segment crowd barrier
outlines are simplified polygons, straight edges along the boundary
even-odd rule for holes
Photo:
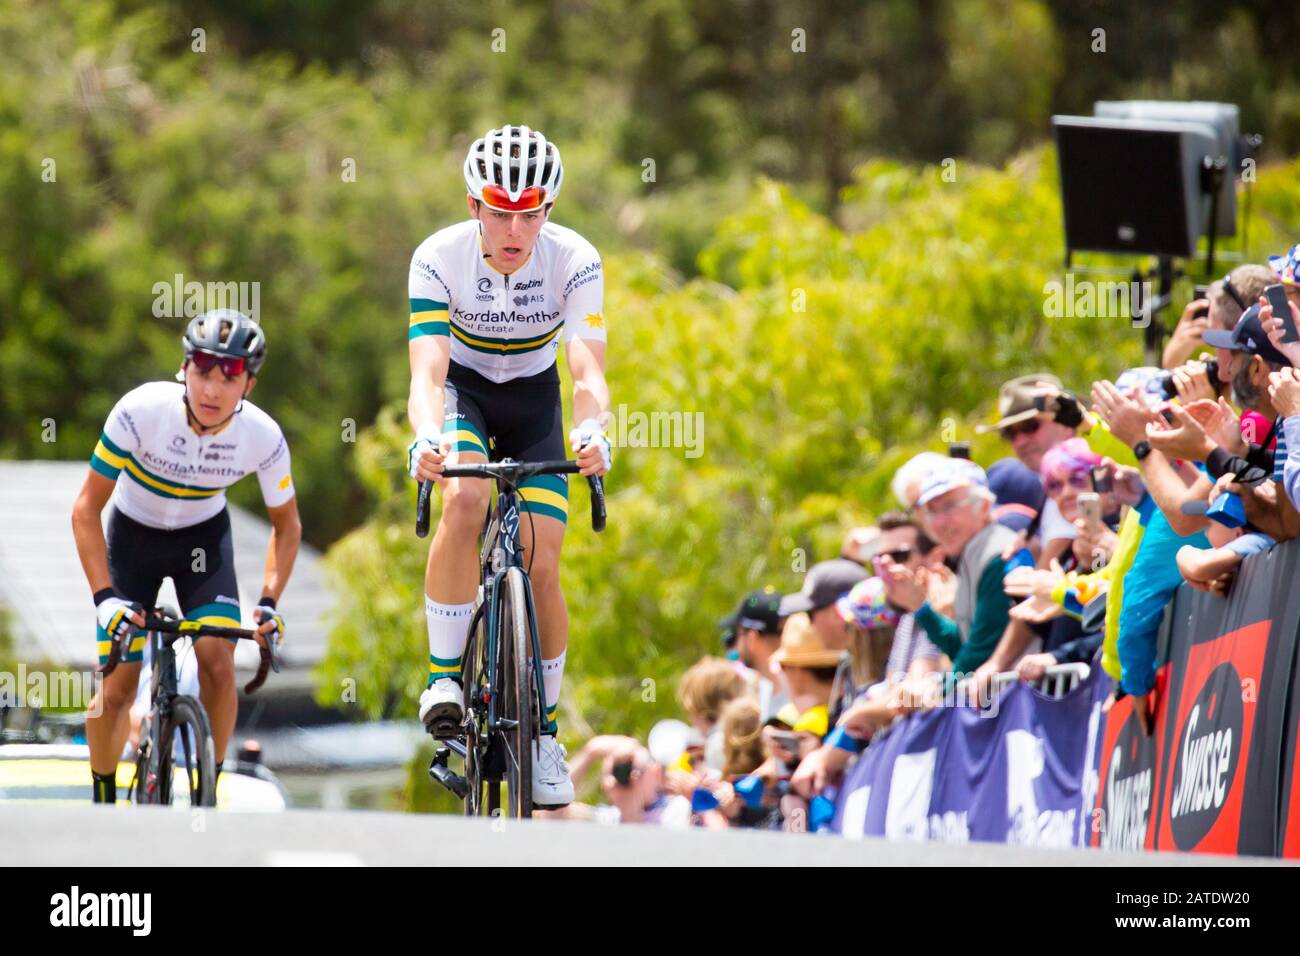
[[[1300,783],[1297,779],[1297,748],[1300,744],[1300,661],[1296,652],[1300,619],[1300,540],[1246,560],[1227,599],[1181,587],[1170,605],[1163,628],[1152,734],[1144,733],[1129,697],[1103,710],[1113,684],[1098,665],[1084,670],[1058,668],[1033,687],[1000,674],[995,707],[946,706],[905,718],[874,740],[850,769],[838,793],[832,829],[849,838],[870,835],[906,840],[987,841],[1037,845],[1207,852],[1300,858]]]

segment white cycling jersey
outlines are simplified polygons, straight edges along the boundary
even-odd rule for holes
[[[276,508],[294,497],[288,445],[278,424],[262,410],[247,400],[226,426],[216,433],[200,435],[191,430],[184,401],[185,385],[162,381],[143,384],[121,398],[109,416],[89,464],[95,471],[117,482],[111,501],[125,516],[150,527],[167,530],[189,527],[214,517],[225,507],[225,489],[255,470],[266,506]]]
[[[575,337],[605,341],[602,264],[596,249],[575,231],[549,222],[542,226],[529,259],[511,274],[500,273],[483,254],[478,221],[472,219],[433,233],[417,247],[412,259],[409,276],[410,318],[408,340],[428,335],[450,336],[452,360],[498,383],[543,372],[554,364],[561,334],[566,343]]]

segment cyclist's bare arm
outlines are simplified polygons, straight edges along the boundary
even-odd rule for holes
[[[445,400],[444,388],[450,360],[450,338],[444,335],[426,335],[409,341],[411,380],[408,402],[408,417],[413,432],[418,432],[422,426],[431,423],[440,431],[444,420]]]
[[[575,338],[566,343],[566,357],[574,385],[573,416],[576,423],[590,418],[599,421],[603,427],[608,424],[609,416],[610,398],[605,376],[606,344],[598,340]]]
[[[107,546],[102,524],[102,512],[113,492],[116,482],[90,469],[83,486],[74,504],[72,515],[73,530],[79,556],[92,593],[112,587],[107,558]]]
[[[112,587],[107,558],[107,546],[102,523],[102,512],[113,492],[116,482],[89,468],[86,480],[73,506],[72,521],[75,541],[84,572],[93,594]],[[131,620],[139,626],[143,626],[144,620],[142,613],[131,614]]]
[[[281,505],[267,509],[272,531],[267,553],[262,594],[270,597],[278,603],[289,578],[298,553],[302,535],[302,528],[295,497]]]
[[[566,357],[574,384],[573,413],[576,424],[594,418],[603,429],[609,425],[610,396],[604,372],[606,347],[604,342],[590,339],[574,338],[567,344]],[[606,471],[600,452],[593,444],[578,452],[577,459],[583,475],[600,475]]]

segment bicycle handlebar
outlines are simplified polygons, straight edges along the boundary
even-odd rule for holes
[[[265,681],[269,669],[274,669],[278,674],[281,666],[278,649],[272,646],[272,642],[258,640],[259,634],[254,630],[201,623],[178,618],[163,609],[145,610],[145,631],[188,636],[195,640],[202,637],[219,637],[254,640],[258,643],[260,656],[259,667],[255,675],[244,688],[246,695],[255,692]],[[120,662],[124,640],[114,640],[107,662],[100,667],[100,673],[107,678]]]
[[[541,474],[577,474],[580,470],[576,461],[566,460],[546,462],[517,462],[506,460],[497,462],[465,464],[446,467],[442,473],[445,478],[469,477],[476,478],[493,478],[514,483],[521,479]],[[591,494],[591,517],[593,530],[598,533],[604,530],[607,518],[603,482],[599,476],[589,474],[587,478]],[[417,503],[416,534],[420,537],[427,536],[430,523],[430,500],[433,481],[421,481]]]

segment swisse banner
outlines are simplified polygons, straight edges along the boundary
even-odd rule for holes
[[[1110,680],[1095,667],[1091,678],[1062,700],[1050,699],[1025,684],[1012,685],[1001,693],[996,709],[944,708],[903,719],[865,751],[842,784],[832,829],[848,837],[879,836],[900,840],[985,841],[1059,847],[1085,844],[1098,779],[1090,756],[1096,751],[1101,723],[1101,704],[1109,690]]]
[[[1100,746],[1093,756],[1093,764],[1097,769],[1098,785],[1092,817],[1091,831],[1086,844],[1103,849],[1135,851],[1150,847],[1154,841],[1157,786],[1162,757],[1167,694],[1160,692],[1153,733],[1149,736],[1142,731],[1130,696],[1114,703],[1104,715]],[[1157,673],[1156,688],[1162,692],[1169,682],[1169,666],[1165,665]]]
[[[1159,731],[1164,759],[1159,767],[1160,799],[1153,849],[1275,856],[1277,852],[1284,731],[1292,676],[1300,598],[1294,585],[1297,566],[1297,546],[1290,543],[1244,563],[1228,601],[1183,587],[1177,596],[1172,610],[1169,649],[1170,685],[1160,704],[1165,719]]]
[[[919,840],[1019,842],[1047,846],[1074,845],[1133,851],[1145,849],[1300,857],[1300,653],[1298,649],[1300,540],[1245,561],[1228,600],[1182,587],[1172,603],[1165,632],[1166,659],[1157,672],[1153,733],[1143,734],[1130,697],[1102,710],[1112,685],[1095,662],[1089,680],[1061,701],[1053,701],[1020,683],[1004,690],[995,713],[949,707],[901,720],[861,756],[842,784],[832,829],[851,837],[870,835]]]
[[[1300,730],[1300,639],[1297,639],[1291,667],[1292,679],[1288,703],[1289,711],[1283,736],[1286,757],[1283,781],[1278,854],[1289,859],[1300,859],[1300,778]]]

